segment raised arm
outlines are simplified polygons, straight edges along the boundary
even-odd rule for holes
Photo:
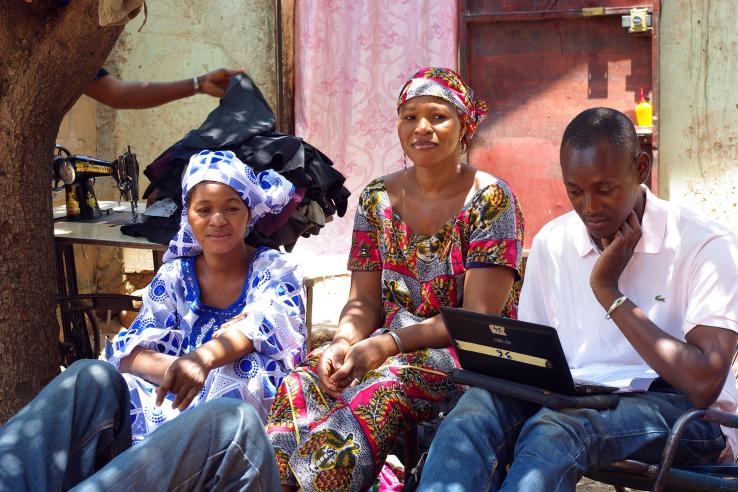
[[[611,318],[631,344],[652,369],[674,387],[686,395],[696,407],[709,407],[718,397],[729,372],[738,341],[738,334],[732,330],[698,323],[718,320],[705,310],[698,312],[687,305],[687,320],[697,324],[686,334],[686,342],[675,338],[662,330],[632,301],[628,300],[612,311]],[[618,279],[631,257],[641,235],[640,223],[633,212],[612,242],[605,241],[605,248],[593,269],[590,280],[591,287],[596,298],[606,312],[622,294],[618,286]],[[700,253],[702,260],[693,265],[689,284],[690,304],[700,304],[699,300],[708,298],[711,292],[719,292],[723,301],[735,297],[735,287],[730,285],[735,283],[738,255],[731,243],[714,240],[704,246]],[[721,266],[710,259],[725,258],[726,249],[732,252],[732,259]],[[724,310],[726,306],[716,306],[719,310]],[[733,296],[726,296],[727,292],[733,292]]]
[[[116,109],[141,109],[155,107],[172,101],[196,95],[194,79],[162,82],[124,81],[111,75],[107,75],[90,82],[84,93],[100,102]],[[216,97],[221,97],[227,88],[230,78],[245,71],[243,68],[235,70],[220,68],[196,77],[200,92]]]

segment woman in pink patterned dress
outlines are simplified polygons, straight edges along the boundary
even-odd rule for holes
[[[442,306],[459,306],[475,311],[515,316],[516,302],[512,294],[522,260],[523,226],[518,200],[504,181],[462,163],[461,157],[487,109],[483,102],[473,102],[473,93],[454,71],[441,68],[425,68],[413,75],[403,87],[397,105],[400,144],[413,166],[371,182],[361,194],[355,220],[348,268],[353,271],[350,293],[332,343],[314,351],[280,386],[267,422],[267,430],[275,450],[285,491],[301,486],[305,491],[366,490],[375,479],[397,435],[419,422],[432,418],[440,405],[456,397],[462,389],[448,382],[447,373],[458,364],[438,309]]]

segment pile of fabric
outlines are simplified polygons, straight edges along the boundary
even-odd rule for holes
[[[178,230],[181,211],[181,175],[191,156],[203,150],[231,150],[241,160],[251,166],[257,173],[266,169],[273,169],[292,182],[298,190],[290,203],[279,215],[265,216],[247,238],[249,244],[257,246],[283,247],[290,252],[298,238],[318,234],[323,226],[336,214],[344,216],[350,192],[343,186],[345,177],[333,167],[332,161],[319,150],[297,137],[275,132],[276,118],[259,89],[246,74],[233,78],[219,105],[198,129],[192,131],[164,152],[145,169],[144,173],[151,182],[143,196],[149,203],[142,223],[124,225],[121,229],[125,235],[144,236],[152,242],[166,244]]]

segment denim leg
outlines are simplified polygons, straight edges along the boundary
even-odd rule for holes
[[[501,490],[508,491],[574,491],[578,480],[589,470],[604,467],[617,460],[631,458],[653,463],[658,462],[669,431],[680,415],[693,407],[687,398],[679,394],[659,392],[649,392],[621,396],[619,405],[614,410],[569,409],[561,411],[542,409],[529,419],[521,429],[515,449],[515,457]],[[675,462],[682,463],[701,461],[707,456],[716,456],[724,448],[724,440],[718,425],[698,421],[690,424],[685,431]]]
[[[441,424],[433,441],[421,477],[418,491],[433,491],[456,492],[496,490],[504,477],[504,468],[512,459],[512,454],[519,431],[526,420],[540,408],[536,405],[489,392],[479,388],[469,388]]]
[[[113,366],[105,362],[94,360],[82,360],[74,363],[47,385],[36,397],[0,428],[0,490],[25,491],[45,490],[50,491],[65,490],[92,474],[113,457],[129,447],[131,440],[129,420],[129,395],[125,382]]]
[[[98,491],[139,490],[154,491],[219,490],[278,491],[280,487],[274,452],[257,413],[250,405],[242,401],[226,398],[212,400],[185,412],[160,427],[140,443],[118,456],[101,470],[78,486],[74,491]]]

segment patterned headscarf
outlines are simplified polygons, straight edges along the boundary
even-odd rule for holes
[[[397,107],[398,113],[402,105],[411,98],[422,96],[432,96],[445,100],[454,106],[467,131],[462,140],[462,146],[466,149],[478,125],[487,115],[487,104],[482,100],[474,101],[474,95],[472,90],[461,78],[457,73],[450,69],[439,67],[428,67],[421,69],[410,77],[403,87],[397,101]]]
[[[272,170],[266,170],[256,175],[252,168],[242,162],[230,151],[213,151],[205,150],[192,156],[182,176],[182,202],[183,206],[180,229],[170,242],[168,249],[164,254],[163,261],[167,262],[179,257],[194,256],[202,252],[202,247],[197,241],[188,222],[186,200],[193,187],[204,181],[220,182],[229,186],[237,192],[246,204],[250,213],[250,218],[246,232],[246,236],[260,218],[269,213],[279,213],[292,197],[295,191],[294,186],[278,173]]]

